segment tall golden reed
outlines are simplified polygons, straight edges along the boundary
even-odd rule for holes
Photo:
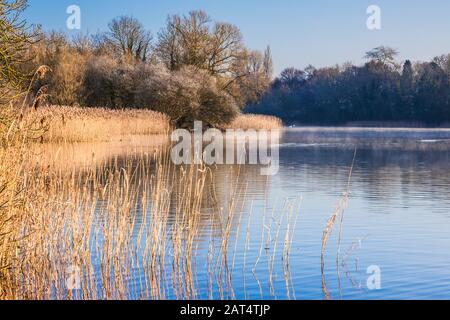
[[[0,282],[0,299],[153,299],[197,299],[206,295],[199,290],[198,275],[205,267],[197,265],[199,237],[204,236],[204,223],[210,219],[214,220],[216,238],[211,240],[206,269],[210,281],[208,297],[222,299],[233,298],[235,281],[232,277],[231,258],[232,238],[239,235],[233,233],[237,216],[242,208],[238,200],[245,190],[238,173],[230,186],[226,201],[215,207],[209,194],[217,194],[210,186],[215,177],[211,168],[200,166],[173,166],[166,148],[159,148],[152,152],[144,152],[123,157],[114,157],[79,168],[73,167],[37,165],[32,159],[24,159],[14,190],[22,193],[21,201],[5,209],[5,217],[15,217],[6,227],[7,246],[1,249],[3,270]],[[261,276],[273,281],[275,262],[284,259],[287,266],[291,229],[282,231],[282,223],[273,217],[276,224],[274,236],[269,231],[260,236],[272,239],[265,245],[271,249],[262,260],[267,262],[267,270]],[[245,236],[246,246],[250,245],[250,220],[248,220]],[[289,206],[284,219],[290,221],[295,216]],[[283,243],[277,240],[283,231],[286,235]],[[275,290],[271,282],[271,294],[276,297]],[[248,257],[244,261],[253,266]],[[282,252],[276,248],[282,246]]]

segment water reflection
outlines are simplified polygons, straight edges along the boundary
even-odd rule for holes
[[[343,221],[342,248],[337,264],[337,231],[332,232],[327,248],[324,273],[327,285],[327,293],[333,299],[369,299],[448,298],[450,290],[450,256],[447,251],[450,241],[449,228],[450,188],[450,130],[314,129],[287,130],[280,144],[280,172],[274,176],[262,176],[259,166],[250,165],[234,166],[221,165],[203,168],[208,171],[200,207],[201,211],[198,233],[195,238],[194,274],[192,282],[198,292],[196,298],[203,299],[223,297],[243,299],[275,298],[282,299],[323,299],[321,268],[321,242],[324,227],[346,187],[354,149],[358,149],[350,190],[349,206]],[[37,156],[40,165],[45,166],[46,161],[63,169],[72,164],[81,166],[94,159],[102,166],[117,162],[121,166],[138,167],[142,154],[150,155],[158,152],[168,159],[169,146],[163,138],[159,144],[152,140],[134,145],[125,144],[114,147],[109,145],[53,146]],[[220,253],[221,242],[227,227],[231,225],[227,256],[227,267],[230,272],[229,278],[219,280],[231,284],[232,289],[226,292],[211,284],[208,259]],[[176,203],[180,197],[182,177],[189,167],[174,167],[170,174],[165,177],[168,188],[173,190],[170,203]],[[367,289],[367,268],[374,265],[379,266],[382,273],[382,290]],[[133,213],[137,222],[133,230],[135,242],[140,228],[149,217],[143,214],[140,204]],[[139,170],[130,180],[141,204],[145,191],[140,183]],[[170,231],[178,221],[174,206],[166,230]],[[139,297],[141,293],[138,285],[131,297]],[[174,298],[173,292],[168,290],[167,298]],[[107,185],[107,176],[98,179]],[[286,264],[286,249],[289,257]],[[231,205],[233,214],[229,215]]]

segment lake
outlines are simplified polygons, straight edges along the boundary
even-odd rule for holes
[[[169,216],[143,231],[143,226],[151,223],[153,210],[145,209],[143,202],[152,202],[155,198],[139,196],[135,206],[129,210],[133,224],[126,232],[130,232],[129,241],[136,250],[125,254],[130,260],[126,275],[121,281],[125,282],[123,297],[133,299],[159,297],[170,299],[376,299],[450,299],[450,283],[450,130],[410,129],[300,128],[284,130],[280,144],[280,170],[275,176],[261,176],[259,166],[215,166],[208,168],[209,174],[201,191],[203,195],[199,208],[199,218],[195,222],[195,234],[189,235],[190,224],[180,232],[175,231],[180,222],[177,217],[185,211],[171,207]],[[77,159],[78,170],[83,171],[83,164],[97,157],[132,167],[138,166],[140,153],[153,153],[156,146],[144,140],[135,145],[110,146],[106,143],[99,145],[72,146],[64,151],[65,165],[78,154],[88,155],[82,161]],[[102,249],[106,242],[94,226],[92,230],[96,244],[89,247],[93,273],[98,292],[97,297],[104,297],[101,282],[105,275],[100,276]],[[347,190],[352,162],[353,168],[349,186],[349,198],[342,217],[338,218],[329,237],[324,255],[324,268],[322,273],[322,240],[327,222]],[[150,263],[143,252],[149,248],[141,236],[157,230],[165,233],[165,244],[158,249],[159,257]],[[109,204],[107,197],[96,203],[96,212],[108,213]],[[127,184],[140,184],[129,188],[139,194],[142,190],[139,174],[137,179],[127,179]],[[182,198],[183,190],[178,185],[170,198],[175,202]],[[158,294],[149,295],[148,283],[158,282]],[[184,184],[183,179],[172,179],[167,174],[169,185]],[[150,276],[149,268],[158,268],[159,276]],[[93,219],[92,223],[101,223],[101,219]],[[175,168],[176,172],[189,169]],[[184,203],[182,209],[192,206]]]

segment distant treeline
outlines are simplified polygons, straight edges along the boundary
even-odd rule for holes
[[[292,68],[284,70],[279,77],[274,80],[268,92],[259,102],[251,104],[246,108],[248,112],[279,116],[287,124],[306,124],[323,125],[344,124],[354,122],[402,122],[419,123],[425,125],[438,125],[450,122],[450,54],[434,58],[431,62],[421,62],[413,63],[408,60],[402,64],[398,64],[395,59],[397,54],[396,50],[385,47],[378,47],[367,53],[365,58],[369,61],[364,66],[356,66],[349,64],[334,67],[317,69],[311,66],[303,70]]]
[[[111,21],[106,32],[69,39],[64,34],[52,32],[41,36],[29,49],[31,58],[28,67],[30,73],[39,65],[48,65],[52,71],[46,79],[36,84],[36,91],[43,86],[47,89],[47,103],[58,105],[118,108],[145,108],[167,113],[175,126],[187,126],[195,120],[201,120],[211,126],[220,126],[230,123],[245,105],[258,100],[268,89],[272,75],[272,60],[269,47],[264,53],[248,49],[244,44],[242,35],[238,27],[225,22],[214,22],[204,11],[193,11],[185,15],[173,15],[168,17],[166,23],[156,35],[147,30],[141,22],[130,16],[119,17]]]

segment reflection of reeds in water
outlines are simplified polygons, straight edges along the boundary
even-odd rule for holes
[[[83,169],[53,165],[46,166],[23,162],[13,189],[21,193],[20,202],[1,211],[3,217],[15,217],[14,224],[3,219],[0,228],[10,241],[1,241],[0,258],[2,271],[0,299],[165,299],[234,298],[236,281],[232,276],[238,272],[230,265],[233,243],[232,238],[241,218],[244,203],[239,200],[245,192],[247,185],[238,182],[240,175],[235,175],[228,191],[230,195],[215,200],[222,203],[205,208],[205,198],[218,193],[209,189],[208,182],[214,180],[211,168],[200,166],[175,167],[170,161],[167,152],[137,153],[124,158],[115,157],[106,160],[84,163]],[[289,223],[287,228],[272,214],[271,224],[261,235],[261,254],[258,260],[262,260],[264,250],[268,268],[258,278],[267,277],[272,296],[277,296],[273,284],[276,278],[275,262],[282,261],[287,267],[294,226],[291,222],[297,213],[287,205],[280,215]],[[218,226],[216,231],[213,223],[208,238],[206,266],[197,264],[199,237],[206,237],[201,225],[206,220],[215,220]],[[250,215],[244,226],[244,248],[252,246]],[[245,265],[255,266],[252,270],[255,275],[258,261],[251,261],[245,248],[243,272],[249,269]],[[201,285],[198,278],[200,273],[206,273],[209,285]],[[252,279],[246,278],[245,289]],[[278,240],[284,231],[284,242]],[[283,277],[289,277],[287,269],[283,273]],[[202,292],[199,288],[207,289],[209,293]]]

